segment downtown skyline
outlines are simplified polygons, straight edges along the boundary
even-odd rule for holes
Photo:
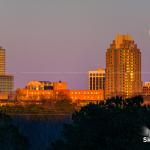
[[[118,0],[111,2],[106,1],[100,2],[95,0],[91,2],[89,1],[74,1],[70,2],[66,0],[62,1],[37,1],[31,0],[33,1],[20,2],[16,0],[12,2],[2,0],[0,3],[1,21],[0,34],[1,32],[0,41],[2,47],[6,49],[6,71],[15,75],[15,88],[22,87],[30,80],[45,80],[56,81],[60,80],[68,82],[71,89],[88,89],[88,71],[99,68],[105,68],[105,52],[110,42],[117,33],[122,33],[120,34],[128,33],[132,35],[141,50],[142,56],[142,81],[150,81],[149,74],[150,70],[148,66],[150,65],[149,58],[150,37],[149,36],[150,20],[148,20],[148,15],[150,11],[148,7],[150,2],[144,1],[131,1],[121,2]]]

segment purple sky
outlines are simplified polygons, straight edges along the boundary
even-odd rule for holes
[[[0,45],[8,51],[6,51],[7,57],[7,72],[11,73],[15,75],[15,87],[24,87],[27,82],[31,80],[43,80],[56,81],[60,80],[67,81],[69,85],[69,88],[76,89],[88,89],[88,79],[87,74],[88,70],[95,70],[98,66],[105,67],[105,53],[106,49],[117,33],[130,33],[134,38],[142,53],[142,78],[145,82],[150,80],[150,57],[150,37],[148,33],[150,26],[150,1],[146,0],[0,0]]]

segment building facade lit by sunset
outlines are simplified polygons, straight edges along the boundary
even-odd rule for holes
[[[142,87],[143,91],[142,90],[143,94],[141,95],[146,96],[150,96],[150,82],[145,82],[143,85],[143,89]]]
[[[99,89],[104,90],[105,88],[105,69],[99,69],[101,68],[98,69],[93,71],[89,71],[88,73],[89,85],[89,90],[101,90]]]
[[[5,73],[5,48],[4,50],[1,46],[0,49],[0,100],[11,99],[13,91],[14,85],[14,77],[11,75]]]
[[[5,48],[4,50],[1,46],[0,49],[0,73],[1,75],[5,74]]]
[[[113,40],[106,52],[106,78],[105,97],[109,98],[117,96],[121,96],[125,98],[134,97],[132,96],[140,95],[141,93],[142,88],[141,75],[141,54],[140,50],[137,46],[133,39],[130,35],[122,35],[118,34],[115,39],[116,40]]]
[[[43,100],[54,101],[61,99],[69,99],[74,103],[76,103],[80,105],[85,105],[91,102],[95,103],[96,102],[103,100],[104,100],[104,90],[69,90],[66,82],[60,82],[62,81],[52,83],[53,87],[50,89],[44,89],[44,84],[42,84],[46,82],[34,81],[30,81],[25,88],[18,89],[16,92],[16,99],[22,101],[26,101],[26,102],[30,101],[34,101],[34,102]]]

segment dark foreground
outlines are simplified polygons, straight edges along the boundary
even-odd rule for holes
[[[3,150],[68,150],[150,150],[150,106],[145,105],[141,96],[136,97],[127,99],[122,99],[121,97],[117,97],[104,101],[97,104],[90,104],[82,108],[78,111],[73,113],[73,115],[61,114],[57,115],[52,113],[48,115],[48,113],[44,115],[39,113],[35,115],[30,113],[26,114],[18,115],[20,116],[14,115],[11,116],[12,120],[4,114],[0,114],[0,149]],[[16,125],[14,126],[12,125],[12,121]],[[67,122],[69,124],[62,125]]]
[[[17,125],[19,128],[21,133],[28,139],[29,143],[29,150],[46,150],[50,143],[60,137],[63,124],[63,123],[67,123],[71,122],[71,118],[70,115],[44,115],[46,116],[38,115],[24,115],[20,116],[13,116],[13,120],[16,126]]]

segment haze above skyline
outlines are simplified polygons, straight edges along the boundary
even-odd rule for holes
[[[150,53],[149,49],[150,47],[150,35],[149,37],[150,21],[149,17],[150,11],[149,7],[150,5],[150,1],[144,0],[125,0],[127,1],[119,0],[40,0],[25,0],[27,1],[19,0],[0,0],[0,17],[1,21],[0,30],[0,45],[6,49],[6,58],[7,72],[15,75],[15,87],[24,87],[27,82],[31,80],[45,80],[56,81],[60,80],[67,81],[71,89],[88,89],[88,77],[87,72],[90,70],[94,70],[100,67],[105,68],[105,53],[107,49],[117,33],[127,34],[126,33],[131,34],[141,51],[142,55],[142,80],[146,81],[150,80],[150,63],[149,59]]]

